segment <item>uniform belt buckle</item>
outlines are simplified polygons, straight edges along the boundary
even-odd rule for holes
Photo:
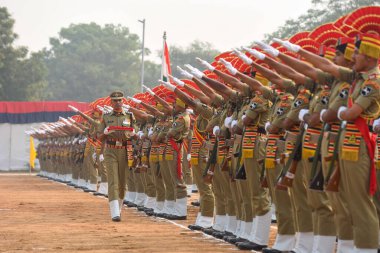
[[[118,147],[122,146],[122,142],[118,141],[116,141],[115,144],[115,146],[119,146]]]

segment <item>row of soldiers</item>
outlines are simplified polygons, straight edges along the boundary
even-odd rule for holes
[[[308,46],[316,44],[309,38],[297,44],[277,39],[272,45],[256,42],[257,48],[243,48],[247,53],[234,49],[234,57],[255,70],[243,73],[241,66],[223,58],[218,58],[218,64],[211,64],[201,59],[197,59],[207,70],[203,72],[189,65],[184,66],[188,69],[177,68],[186,80],[170,76],[171,82],[161,80],[158,89],[145,88],[146,94],[129,98],[129,105],[125,105],[123,92],[113,92],[110,96],[112,110],[105,111],[99,121],[89,120],[93,141],[99,142],[93,158],[102,162],[107,173],[109,203],[112,220],[120,221],[123,200],[143,206],[147,214],[170,219],[187,219],[187,195],[184,174],[186,166],[191,166],[192,177],[200,193],[200,207],[195,224],[188,226],[194,230],[199,230],[234,244],[240,249],[268,252],[294,252],[298,253],[323,252],[378,252],[380,207],[379,190],[375,180],[380,176],[378,158],[380,122],[380,73],[378,63],[380,56],[380,36],[367,33],[352,38],[345,36],[337,39],[335,48],[324,48],[317,54],[308,50]],[[268,248],[272,204],[274,204],[277,221],[277,235],[273,246]],[[40,156],[55,161],[62,170],[65,165],[48,153]],[[50,144],[61,146],[60,141],[51,140]]]

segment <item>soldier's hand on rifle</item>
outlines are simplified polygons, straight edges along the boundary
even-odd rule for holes
[[[194,76],[200,79],[204,76],[204,73],[199,70],[198,69],[193,67],[189,64],[186,64],[183,66],[187,67]]]
[[[177,69],[180,73],[182,75],[188,79],[192,79],[193,77],[193,75],[188,72],[187,71],[182,69],[181,67],[177,66]]]
[[[150,127],[148,133],[148,137],[152,136],[153,134],[153,127]]]
[[[172,79],[173,83],[174,82],[179,86],[184,87],[185,84],[186,83],[177,78],[171,75],[169,75],[169,78]]]
[[[343,121],[345,119],[342,119],[341,114],[348,109],[347,108],[346,106],[342,106],[340,107],[339,108],[337,113],[337,117],[341,120]]]
[[[320,121],[323,122],[324,122],[323,117],[323,116],[327,111],[327,109],[322,109],[320,112]]]
[[[191,154],[187,154],[187,161],[191,161]]]
[[[216,136],[218,136],[220,133],[220,127],[218,126],[214,126],[213,130],[213,134]]]
[[[232,75],[236,75],[237,71],[237,69],[233,67],[231,63],[222,58],[221,59],[220,57],[219,62],[223,64]]]
[[[102,162],[104,161],[104,156],[105,155],[101,154],[99,156],[99,161]]]
[[[264,60],[266,56],[264,56],[266,55],[254,49],[249,48],[245,47],[244,46],[244,50],[245,50],[250,54],[256,58],[260,60]]]
[[[239,58],[247,64],[250,65],[253,63],[252,59],[251,59],[246,55],[237,49],[233,49],[233,54],[237,55]]]
[[[198,57],[196,57],[196,60],[207,69],[211,71],[214,71],[215,69],[215,67],[211,65],[211,64],[206,61],[201,59]]]
[[[137,134],[138,138],[140,138],[140,139],[144,136],[144,132],[142,131],[138,131]]]
[[[172,91],[174,91],[176,87],[176,86],[171,84],[171,83],[161,80],[157,80],[159,81],[159,83],[163,84],[166,88]]]
[[[301,109],[299,112],[298,117],[300,121],[305,121],[304,117],[309,113],[309,110],[307,109]]]
[[[231,128],[231,124],[233,119],[232,116],[228,116],[230,117],[226,117],[224,121],[224,126],[227,128]]]
[[[92,155],[92,158],[95,162],[96,160],[97,154],[94,152]]]
[[[143,87],[150,95],[154,96],[155,94],[150,88],[144,85],[142,85]]]
[[[268,133],[269,131],[269,127],[271,126],[271,122],[268,121],[266,122],[264,127],[266,132]]]
[[[298,53],[301,48],[300,46],[292,43],[288,41],[284,41],[277,38],[274,38],[273,40],[278,43],[280,44],[288,50],[292,52]]]

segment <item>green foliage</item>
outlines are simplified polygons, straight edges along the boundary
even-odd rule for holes
[[[40,87],[34,84],[42,82],[44,81],[46,74],[46,68],[42,60],[41,55],[37,54],[33,54],[28,58],[28,51],[26,47],[14,47],[13,43],[17,36],[13,31],[14,20],[11,17],[6,8],[0,8],[0,100],[28,100],[33,99],[28,95],[32,94],[32,90],[31,86],[34,85],[36,89],[40,89]],[[34,90],[37,93],[42,90]]]
[[[318,26],[325,23],[332,22],[336,20],[340,17],[349,13],[363,6],[378,5],[380,4],[380,0],[342,0],[338,1],[334,0],[312,0],[313,8],[309,9],[306,13],[300,16],[296,19],[290,19],[286,21],[284,25],[280,27],[275,31],[269,34],[265,34],[265,41],[269,43],[273,38],[281,38],[285,39],[290,37],[295,34],[302,31],[311,31]]]
[[[138,91],[137,84],[139,83],[140,63],[139,57],[141,51],[139,37],[135,34],[131,34],[128,28],[117,25],[108,24],[102,27],[94,23],[88,24],[78,24],[62,29],[59,33],[59,37],[50,39],[51,48],[48,52],[49,56],[46,61],[49,71],[48,81],[51,89],[54,95],[54,99],[61,100],[72,99],[84,101],[91,101],[101,96],[105,96],[114,90],[123,90],[128,94],[132,94]]]

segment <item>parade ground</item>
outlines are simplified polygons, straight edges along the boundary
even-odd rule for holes
[[[124,206],[122,213],[122,221],[118,223],[112,222],[109,216],[108,204],[106,198],[93,195],[57,182],[38,177],[32,174],[14,174],[6,173],[0,175],[0,252],[236,252],[237,247],[199,232],[188,230],[187,225],[194,223],[198,208],[190,205],[190,201],[197,199],[197,194],[193,194],[189,199],[188,212],[188,219],[184,221],[170,221],[160,218],[148,217],[142,212],[138,212],[136,208],[128,208]],[[277,228],[272,223],[271,244]]]

